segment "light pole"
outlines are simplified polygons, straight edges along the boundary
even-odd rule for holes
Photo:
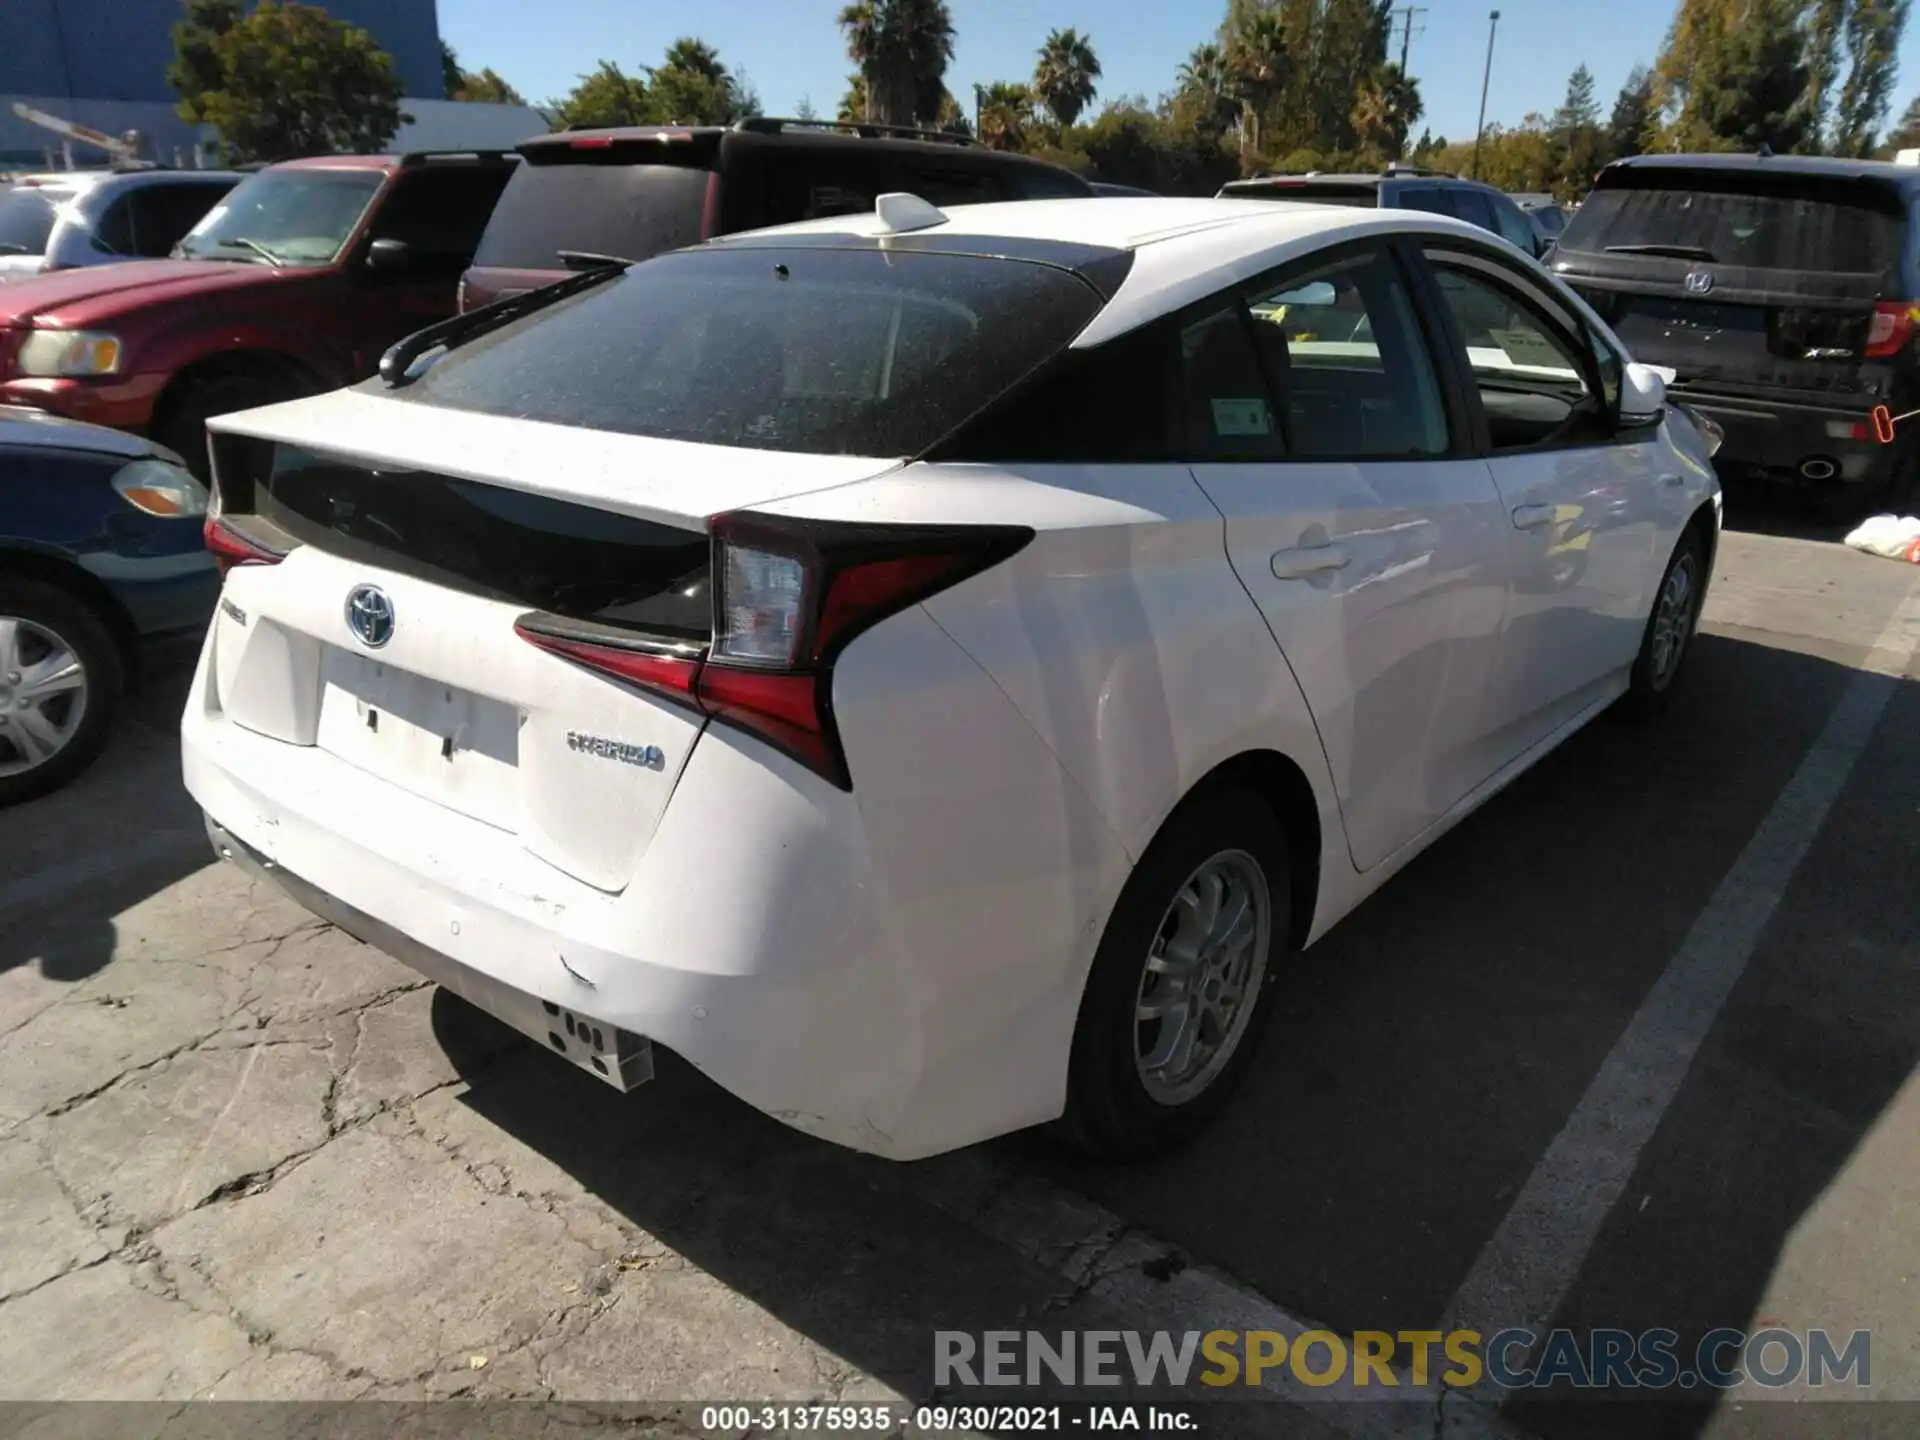
[[[1495,35],[1500,14],[1496,8],[1490,12],[1489,38],[1485,66],[1483,73],[1483,85],[1472,165],[1472,179],[1480,179],[1480,158],[1486,103]]]

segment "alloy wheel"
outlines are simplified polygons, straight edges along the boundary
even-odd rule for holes
[[[1664,690],[1673,678],[1693,628],[1693,613],[1697,588],[1695,584],[1696,557],[1689,553],[1680,557],[1668,573],[1656,604],[1651,640],[1649,676],[1655,690]]]
[[[1225,1070],[1254,1012],[1267,961],[1272,923],[1272,903],[1265,875],[1251,854],[1233,849],[1216,854],[1193,871],[1165,911],[1141,974],[1134,1008],[1134,1057],[1140,1081],[1153,1101],[1170,1106],[1182,1104],[1203,1092]]]
[[[47,626],[25,618],[0,614],[0,777],[22,774],[43,766],[65,749],[79,730],[87,709],[88,683],[85,668],[73,646]]]

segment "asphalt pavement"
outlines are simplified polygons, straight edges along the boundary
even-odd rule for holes
[[[169,674],[142,694],[102,764],[67,792],[0,815],[0,1400],[504,1398],[600,1402],[931,1399],[934,1330],[1304,1328],[1401,1332],[1461,1324],[1674,1329],[1686,1345],[1715,1326],[1872,1331],[1872,1405],[1796,1391],[1615,1400],[1423,1391],[1388,1406],[1335,1405],[1287,1384],[1205,1417],[1218,1433],[1821,1436],[1920,1431],[1920,755],[1920,568],[1848,552],[1785,506],[1735,500],[1701,634],[1674,707],[1653,725],[1604,717],[1486,806],[1291,966],[1258,1062],[1229,1113],[1192,1148],[1145,1166],[1091,1166],[1034,1133],[910,1167],[855,1156],[786,1131],[665,1056],[655,1083],[621,1098],[210,857],[179,776],[174,731],[185,677]]]

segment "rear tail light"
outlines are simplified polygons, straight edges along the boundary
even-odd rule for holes
[[[752,733],[844,790],[852,786],[831,708],[832,663],[853,639],[876,623],[1012,555],[1032,538],[1032,531],[1016,527],[852,526],[744,514],[720,517],[713,526],[714,626],[711,644],[703,650],[572,624],[551,616],[522,616],[516,632],[538,647],[696,708],[713,719]]]
[[[283,554],[267,548],[247,538],[218,516],[210,514],[204,523],[203,532],[205,546],[223,577],[235,566],[249,564],[275,564],[284,558]]]
[[[1906,346],[1913,333],[1916,316],[1920,314],[1920,307],[1909,301],[1881,301],[1875,308],[1864,353],[1867,358],[1884,358],[1894,355]]]

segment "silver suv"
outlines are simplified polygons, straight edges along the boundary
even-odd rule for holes
[[[52,271],[133,259],[167,257],[181,237],[239,181],[239,174],[223,171],[150,170],[55,172],[22,177],[0,192],[0,283]]]

